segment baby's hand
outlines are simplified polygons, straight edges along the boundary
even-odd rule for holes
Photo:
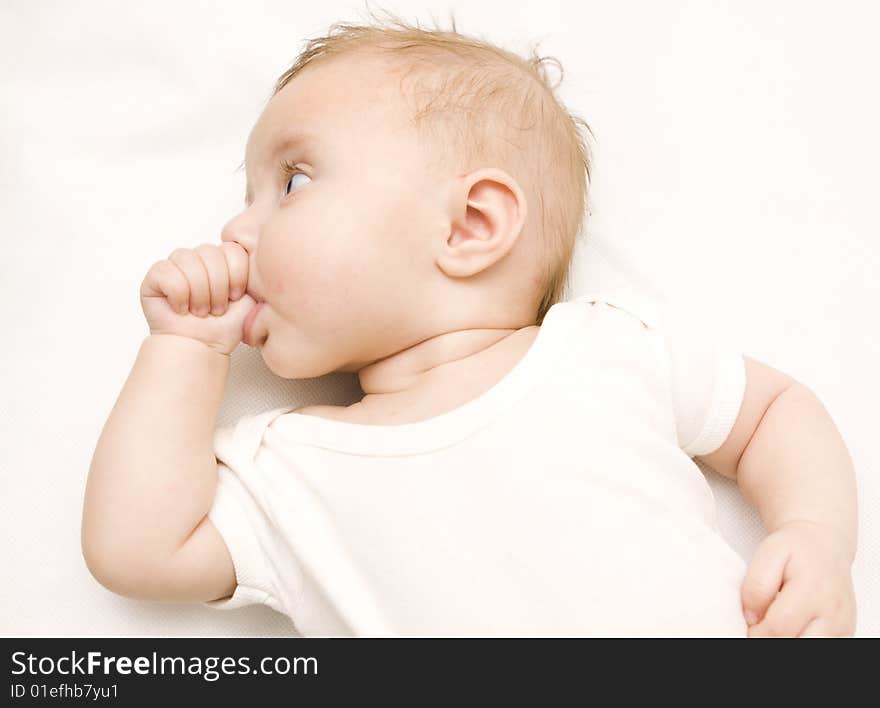
[[[156,262],[147,273],[140,290],[142,308],[152,334],[174,334],[193,338],[224,354],[230,354],[242,339],[242,327],[245,317],[257,302],[249,295],[245,294],[248,280],[248,256],[246,251],[237,243],[225,242],[221,245],[203,244],[194,249],[177,249],[167,259]]]
[[[854,634],[856,622],[856,603],[851,574],[851,562],[835,530],[822,524],[808,521],[792,521],[783,525],[765,538],[755,551],[743,582],[741,594],[749,637],[782,637],[833,636],[848,637]]]

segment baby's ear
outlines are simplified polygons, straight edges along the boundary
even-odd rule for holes
[[[437,257],[438,266],[450,277],[468,277],[488,268],[507,254],[513,246],[522,231],[527,214],[527,203],[523,192],[516,181],[504,171],[496,168],[483,168],[462,176],[454,187],[452,195],[450,232]]]

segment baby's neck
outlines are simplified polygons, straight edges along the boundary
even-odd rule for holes
[[[471,329],[446,333],[428,339],[398,353],[375,362],[360,369],[358,378],[366,399],[375,401],[384,396],[409,392],[424,388],[436,381],[447,378],[450,372],[470,363],[475,358],[497,346],[520,329]]]
[[[456,408],[479,396],[497,383],[523,358],[541,328],[534,325],[518,329],[497,329],[465,330],[427,340],[414,347],[362,369],[359,375],[365,394],[361,401],[347,407],[315,407],[305,412],[363,424],[386,425],[413,423],[440,415]]]

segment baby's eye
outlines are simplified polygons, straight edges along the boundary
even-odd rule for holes
[[[287,183],[286,194],[290,192],[290,187],[294,180],[298,177],[304,177],[310,180],[310,177],[304,173],[300,172],[295,172],[297,173],[292,174],[290,178]]]

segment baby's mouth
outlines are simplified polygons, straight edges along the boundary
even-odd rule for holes
[[[246,316],[242,324],[242,339],[247,346],[257,347],[261,346],[266,336],[261,337],[261,343],[254,340],[254,328],[256,324],[256,319],[265,306],[265,302],[257,302],[251,309]]]

